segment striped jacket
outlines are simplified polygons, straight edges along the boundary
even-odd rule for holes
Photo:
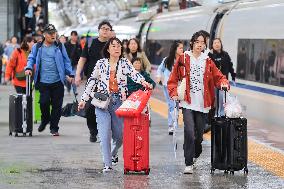
[[[90,78],[88,80],[86,87],[82,96],[81,95],[81,100],[87,102],[91,96],[92,99],[94,96],[95,88],[97,92],[105,93],[109,94],[110,93],[109,86],[110,72],[110,68],[109,59],[104,58],[99,60],[98,60]],[[145,80],[143,76],[138,72],[137,72],[129,61],[125,58],[121,58],[118,62],[118,66],[116,75],[117,77],[117,81],[119,90],[119,94],[120,98],[122,101],[126,99],[128,93],[127,84],[127,76],[129,76],[134,82],[142,84]]]

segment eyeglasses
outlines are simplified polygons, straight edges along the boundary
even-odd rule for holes
[[[110,31],[111,29],[110,28],[102,27],[99,29],[106,31]]]

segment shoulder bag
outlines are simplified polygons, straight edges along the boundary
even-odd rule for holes
[[[179,84],[177,88],[178,98],[178,100],[183,101],[184,99],[186,88],[186,77],[184,77],[180,83]],[[184,54],[184,63],[185,65],[186,60],[185,53]],[[186,76],[186,70],[184,65],[184,76],[185,74]]]
[[[97,92],[95,92],[94,95],[93,100],[92,98],[91,104],[98,108],[103,109],[107,109],[110,102],[110,98],[108,94]]]

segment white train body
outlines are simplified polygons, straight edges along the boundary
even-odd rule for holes
[[[185,42],[185,46],[188,47],[188,42],[193,33],[202,29],[211,33],[211,40],[216,37],[220,37],[223,43],[224,50],[228,52],[231,58],[238,75],[238,82],[267,88],[277,90],[283,92],[284,80],[284,22],[281,21],[284,17],[284,0],[248,0],[246,1],[238,1],[229,3],[206,6],[201,6],[179,11],[162,13],[155,16],[144,26],[141,33],[136,34],[140,37],[142,47],[147,51],[150,40],[154,40],[163,46],[164,50],[162,56],[166,56],[170,45],[173,40],[181,40]],[[268,60],[271,52],[274,51],[274,62],[266,63],[262,63],[260,69],[257,65],[258,58],[263,54]],[[246,61],[241,63],[238,59],[238,54],[244,48]],[[128,22],[129,26],[138,27],[134,23]],[[243,70],[239,70],[243,66]],[[257,72],[256,67],[259,69]],[[130,34],[133,36],[133,32]],[[158,64],[159,62],[153,63]]]

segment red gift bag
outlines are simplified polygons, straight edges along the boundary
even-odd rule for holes
[[[146,106],[149,99],[151,95],[151,92],[147,90],[145,91],[139,90],[137,91],[132,93],[122,104],[115,112],[117,116],[126,117],[136,117],[141,115],[141,113]]]

